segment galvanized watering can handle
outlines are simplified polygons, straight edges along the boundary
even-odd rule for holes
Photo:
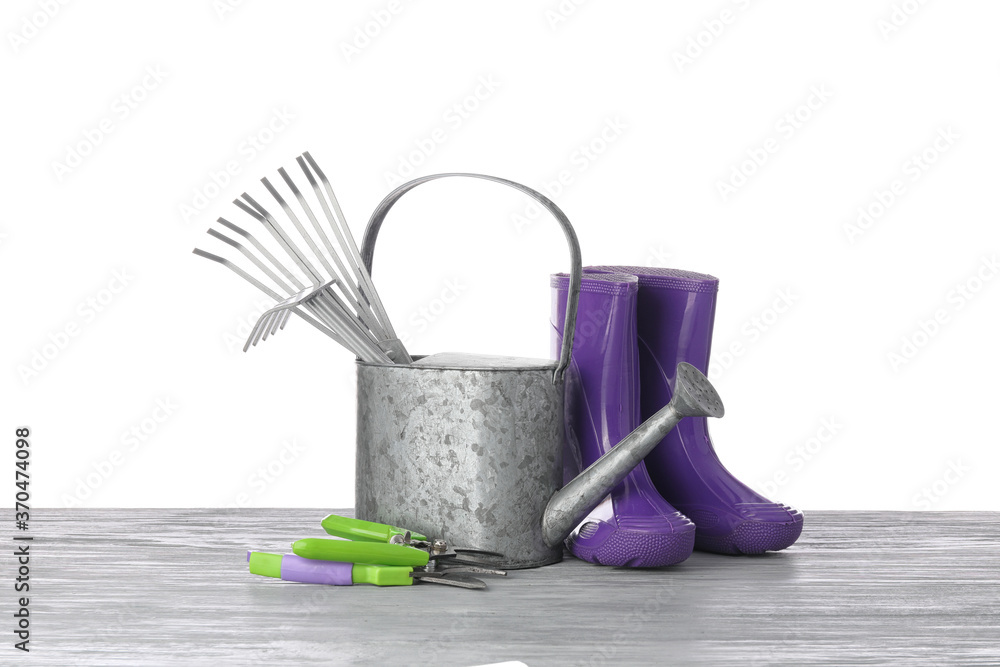
[[[365,232],[361,252],[361,256],[367,270],[371,273],[375,243],[382,224],[387,214],[394,204],[406,193],[418,185],[429,181],[447,177],[466,177],[483,179],[507,185],[532,197],[550,212],[562,228],[569,246],[571,263],[570,281],[567,306],[563,331],[564,335],[560,359],[553,375],[553,381],[560,380],[565,370],[570,365],[582,272],[582,259],[577,236],[569,220],[557,205],[540,193],[524,185],[497,177],[472,173],[443,173],[430,175],[415,179],[400,186],[385,197],[372,214]]]

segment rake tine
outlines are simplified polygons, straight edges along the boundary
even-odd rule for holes
[[[360,349],[365,350],[366,354],[360,356],[363,358],[369,358],[373,357],[381,362],[391,363],[391,359],[376,345],[359,331],[357,327],[349,323],[347,316],[339,311],[332,311],[340,322],[341,327],[338,331],[346,340],[353,341],[356,347]]]
[[[306,242],[310,249],[323,265],[328,274],[335,274],[334,269],[299,220],[288,204],[281,196],[266,177],[261,179],[262,183],[271,195],[275,199],[292,222],[295,228]]]
[[[233,201],[237,206],[263,224],[289,256],[302,271],[304,275],[309,276],[312,282],[322,282],[319,274],[314,267],[303,258],[300,251],[281,229],[273,217],[245,192],[241,196],[249,202],[252,206],[238,199]]]
[[[273,310],[267,312],[259,318],[250,337],[248,339],[244,347],[245,352],[250,345],[256,347],[262,336],[266,338],[266,332],[267,328],[266,324],[273,315]]]
[[[280,327],[279,328],[283,330],[291,315],[291,310],[285,312],[281,319]]]
[[[315,306],[330,326],[343,340],[343,345],[365,360],[382,362],[391,361],[384,352],[369,340],[362,336],[359,328],[346,326],[349,316],[316,298],[334,283],[335,279],[323,284],[304,290],[282,301],[261,316],[246,343],[245,350],[261,341],[265,340],[276,331],[282,320],[290,311],[297,310],[298,305]]]
[[[251,260],[259,268],[287,292],[291,293],[295,290],[282,281],[262,262],[252,253],[239,243],[214,230],[210,229],[208,233],[217,238],[236,248]],[[296,289],[300,290],[304,289],[304,285],[282,265],[249,233],[219,217],[219,221],[227,227],[239,233],[249,240],[266,256],[281,269],[292,282]],[[241,202],[237,201],[238,205],[246,211],[260,220],[274,233],[273,227],[264,218]],[[299,267],[308,272],[308,268],[300,262]],[[287,246],[289,253],[293,252],[291,246]],[[280,237],[276,233],[276,238]]]
[[[327,216],[340,243],[348,248],[356,274],[360,283],[364,285],[366,296],[372,304],[389,338],[398,338],[393,328],[368,272],[364,264],[331,184],[310,153],[306,151],[303,156],[322,183],[325,191],[333,207],[334,216]],[[345,233],[341,234],[339,227],[342,227]]]
[[[229,245],[236,248],[247,257],[270,278],[286,292],[291,293],[296,291],[283,281],[258,258],[245,247],[241,244],[219,232],[210,228],[208,232],[210,235],[223,241]],[[260,245],[249,233],[245,232],[234,225],[228,225],[242,232],[248,238],[252,240],[256,246]],[[290,274],[288,275],[301,292],[303,288],[302,284]]]
[[[268,331],[265,335],[265,340],[268,335],[274,335],[279,329],[285,314],[285,313],[289,312],[287,310],[280,313],[276,313],[272,318],[271,324]]]
[[[234,200],[234,203],[257,220],[265,224],[289,255],[306,274],[312,275],[317,282],[322,282],[319,273],[309,260],[305,257],[294,241],[283,232],[277,222],[270,213],[247,193],[243,193],[242,196],[253,208],[238,200]],[[317,301],[316,306],[323,312],[330,314],[329,309],[323,308],[323,301]],[[358,355],[365,359],[365,355]]]
[[[275,313],[273,311],[261,329],[262,333],[260,339],[262,341],[266,341],[271,333],[273,328],[274,322],[277,318]]]
[[[353,322],[353,317],[340,300],[334,294],[329,293],[337,307],[327,306],[330,311],[337,319],[342,326],[340,332],[346,339],[355,341],[357,345],[364,349],[372,356],[386,363],[392,363],[391,359],[370,337],[370,332],[366,332]]]
[[[209,228],[206,232],[210,235],[237,249],[260,269],[277,285],[282,289],[286,291],[292,291],[292,289],[275,273],[246,247],[222,233],[214,229]]]
[[[371,331],[375,339],[379,340],[387,337],[387,334],[381,324],[378,320],[377,315],[372,312],[363,295],[353,283],[346,283],[351,286],[354,295],[348,293],[343,284],[337,284],[347,303],[352,304],[354,313],[367,330]]]
[[[342,282],[348,286],[354,295],[350,295],[341,287],[350,302],[357,304],[355,310],[366,327],[382,334],[382,328],[377,316],[366,303],[366,300],[358,286],[353,282],[354,278],[342,262],[340,255],[336,252],[311,208],[303,195],[282,167],[279,172],[291,190],[313,226],[323,239],[340,271],[343,278]],[[329,221],[330,213],[318,185],[300,157],[297,161],[315,191],[318,200]],[[342,238],[338,235],[338,241]]]
[[[329,288],[325,290],[325,294],[335,307],[337,311],[344,319],[344,324],[357,332],[358,335],[373,344],[377,346],[378,340],[369,330],[359,324],[358,318],[338,296]]]
[[[286,170],[283,167],[278,169],[279,174],[302,206],[304,211],[307,211],[307,216],[331,257],[335,259],[339,258],[339,254],[326,233],[322,226],[318,224],[318,220],[311,214],[311,210],[308,210],[300,191],[288,175]],[[344,279],[349,278],[345,271]],[[338,265],[344,270],[341,264],[338,261]]]
[[[223,265],[228,268],[277,302],[283,298],[276,292],[268,287],[233,263],[226,259],[195,247],[193,254]],[[295,311],[298,316],[342,346],[349,347],[339,334],[323,323],[303,312]]]
[[[221,217],[216,221],[248,240],[273,266],[277,267],[288,280],[299,290],[303,289],[304,285],[264,246],[251,234],[238,226]],[[292,288],[286,291],[293,292]]]
[[[411,357],[395,333],[367,270],[360,258],[360,254],[329,181],[307,151],[304,156],[323,181],[324,188],[339,217],[334,217],[314,177],[301,156],[297,161],[311,184],[327,218],[329,224],[341,245],[342,252],[354,261],[350,262],[359,281],[359,288],[362,293],[361,301],[372,305],[375,310],[374,317],[386,326],[378,326],[366,320],[369,329],[373,334],[380,349],[387,351],[387,355],[396,363],[412,363]]]
[[[376,341],[381,333],[381,327],[375,315],[362,303],[363,297],[354,284],[350,280],[350,274],[327,238],[308,204],[285,170],[280,168],[279,173],[296,198],[311,223],[320,235],[338,268],[340,273],[334,270],[307,233],[290,207],[270,183],[267,179],[261,179],[265,186],[286,212],[302,236],[307,239],[310,247],[327,269],[331,275],[340,278],[342,290],[348,298],[349,302],[356,304],[355,311],[367,329],[374,329],[376,333]],[[347,294],[343,287],[345,282],[354,293],[354,296]]]

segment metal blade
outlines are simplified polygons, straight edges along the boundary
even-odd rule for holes
[[[445,566],[443,562],[438,562],[442,569],[438,570],[439,574],[465,573],[486,574],[500,576],[507,576],[507,571],[496,569],[472,565]]]
[[[421,582],[434,583],[470,589],[486,589],[487,585],[481,580],[459,574],[449,575],[444,573],[418,572],[412,572],[411,576]]]

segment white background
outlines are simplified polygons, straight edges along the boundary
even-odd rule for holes
[[[1000,5],[989,2],[588,2],[529,2],[244,2],[227,12],[224,2],[79,2],[43,11],[44,2],[5,1],[1,58],[4,211],[0,219],[0,283],[4,292],[2,424],[11,466],[15,425],[33,428],[33,501],[40,506],[349,506],[353,504],[354,376],[351,355],[298,320],[273,339],[244,355],[240,341],[266,301],[230,271],[190,254],[194,245],[236,259],[239,255],[203,233],[218,215],[251,226],[230,201],[244,191],[264,194],[258,180],[310,149],[330,177],[359,239],[370,211],[401,177],[448,171],[483,171],[547,190],[577,226],[585,263],[650,264],[708,272],[720,277],[713,376],[728,413],[711,427],[719,455],[734,473],[772,498],[806,509],[1000,509],[995,489],[999,287],[988,262],[1000,247],[996,201]],[[561,234],[545,216],[517,225],[527,200],[494,184],[460,181],[422,186],[392,211],[380,242],[374,275],[394,320],[415,353],[455,350],[548,356],[549,273],[567,268]],[[880,214],[851,236],[860,206]],[[219,189],[212,182],[229,161],[240,170]],[[451,283],[460,286],[451,304],[438,301]],[[559,191],[549,186],[563,170],[570,183]],[[791,294],[789,308],[770,310],[782,293]],[[743,354],[721,358],[734,342]],[[724,197],[719,183],[738,184]]]

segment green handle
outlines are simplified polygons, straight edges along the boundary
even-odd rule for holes
[[[361,564],[354,564],[352,573],[353,583],[357,584],[366,583],[378,586],[408,586],[413,584],[412,567],[406,566],[394,566]]]
[[[331,514],[322,520],[321,525],[328,534],[348,539],[369,542],[383,542],[388,543],[395,535],[405,535],[407,531],[411,533],[411,539],[421,541],[428,541],[427,537],[399,527]]]
[[[428,552],[404,545],[386,544],[317,538],[308,538],[293,542],[292,549],[294,554],[309,559],[397,566],[425,566],[429,560]]]

